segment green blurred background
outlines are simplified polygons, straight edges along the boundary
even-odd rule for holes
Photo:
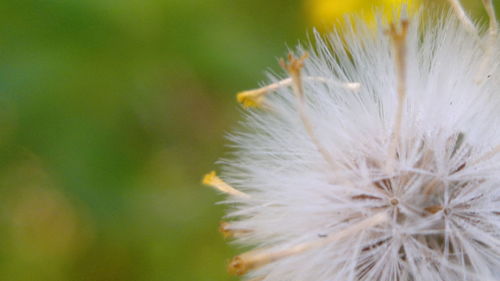
[[[214,204],[223,198],[199,183],[202,175],[215,167],[214,162],[227,151],[223,134],[236,125],[240,115],[233,93],[257,86],[265,70],[278,70],[276,59],[286,54],[286,49],[304,39],[313,26],[328,27],[345,12],[359,12],[373,5],[386,5],[397,0],[254,0],[250,1],[230,0],[1,0],[0,5],[0,280],[16,281],[97,280],[211,281],[236,280],[226,274],[225,263],[238,251],[225,243],[216,229],[224,211],[224,206]],[[464,4],[476,17],[484,16],[479,0],[469,0]]]

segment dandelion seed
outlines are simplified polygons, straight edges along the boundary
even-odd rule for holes
[[[260,281],[411,281],[500,280],[500,110],[500,44],[492,0],[482,0],[490,20],[488,32],[478,33],[479,27],[468,17],[458,0],[450,0],[455,13],[438,13],[439,19],[432,24],[424,22],[421,14],[375,29],[357,22],[354,27],[325,39],[317,34],[314,47],[300,49],[281,63],[287,77],[272,77],[269,86],[240,93],[237,98],[248,110],[243,129],[229,137],[237,148],[234,159],[222,160],[224,181],[213,173],[207,175],[203,182],[230,196],[227,201],[232,207],[220,229],[225,236],[254,249],[236,256],[228,265],[231,273]]]

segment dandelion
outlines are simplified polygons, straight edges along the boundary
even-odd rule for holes
[[[287,76],[281,79],[270,75],[270,84],[262,88],[239,93],[237,99],[247,109],[243,129],[229,136],[235,149],[234,157],[222,161],[223,178],[213,172],[204,177],[204,183],[228,195],[226,202],[232,208],[220,227],[221,232],[243,246],[250,246],[254,249],[239,255],[229,263],[229,271],[253,281],[369,281],[500,280],[500,52],[500,45],[492,0],[482,1],[491,20],[487,32],[470,19],[457,0],[450,0],[454,13],[438,13],[439,17],[424,21],[422,13],[404,18],[391,25],[379,24],[376,29],[358,22],[352,27],[324,38],[316,33],[314,47],[300,48],[281,63]]]

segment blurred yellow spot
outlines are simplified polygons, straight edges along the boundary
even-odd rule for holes
[[[350,15],[355,15],[359,16],[371,24],[374,24],[375,20],[375,12],[378,11],[383,15],[383,19],[387,21],[392,21],[394,18],[394,11],[399,11],[403,4],[406,4],[408,13],[416,11],[421,0],[305,0],[305,7],[310,23],[317,28],[321,30],[328,30],[333,26],[338,24],[342,25],[344,22],[344,17]]]
[[[1,220],[0,225],[5,244],[2,250],[8,255],[10,264],[15,267],[32,269],[38,272],[37,268],[43,268],[49,275],[53,272],[64,272],[70,264],[84,252],[93,238],[93,225],[87,218],[85,210],[76,202],[66,195],[62,188],[56,184],[50,173],[46,172],[43,165],[35,155],[26,154],[23,159],[13,162],[3,168],[0,177],[0,186],[9,187],[0,190],[0,195],[2,202],[0,213]],[[4,280],[13,280],[8,278],[0,278]]]
[[[368,1],[358,0],[306,0],[306,3],[308,3],[309,15],[314,24],[323,24],[332,23],[342,18],[346,14],[355,12],[359,11],[363,8],[363,4]]]

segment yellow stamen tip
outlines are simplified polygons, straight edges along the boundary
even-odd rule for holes
[[[233,258],[229,264],[228,269],[229,273],[233,275],[240,276],[246,273],[250,269],[248,266],[248,265],[241,257],[237,256],[238,257]]]
[[[206,174],[203,178],[202,180],[202,184],[210,186],[217,190],[221,191],[221,192],[235,196],[249,197],[248,196],[248,195],[242,192],[235,189],[226,183],[221,179],[217,176],[215,171],[211,171],[211,172]]]
[[[202,178],[202,183],[205,185],[213,185],[214,181],[217,177],[215,170],[210,172],[204,175],[203,180]]]
[[[253,107],[260,107],[262,103],[262,99],[263,99],[262,95],[254,91],[242,91],[244,92],[239,92],[236,96],[237,101],[244,107],[246,108]]]
[[[219,231],[223,236],[225,238],[230,238],[234,236],[234,232],[229,229],[228,230],[229,224],[230,223],[222,221],[219,225]]]

